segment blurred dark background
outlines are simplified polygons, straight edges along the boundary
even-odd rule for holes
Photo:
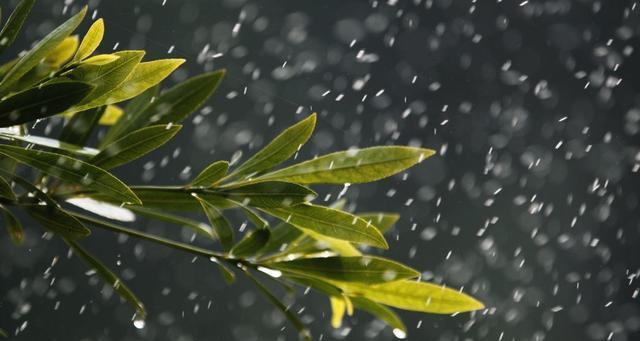
[[[353,209],[399,211],[403,217],[388,238],[392,248],[385,254],[423,271],[425,279],[459,288],[482,299],[489,309],[476,315],[440,316],[400,312],[409,328],[409,340],[636,340],[640,339],[639,256],[640,66],[637,55],[640,7],[636,1],[550,0],[546,1],[362,0],[221,0],[95,1],[89,1],[90,13],[106,20],[106,37],[99,52],[107,53],[113,49],[147,49],[146,60],[178,56],[188,61],[165,82],[166,86],[209,69],[225,68],[229,71],[224,83],[203,109],[190,118],[177,139],[148,157],[116,171],[117,175],[132,183],[177,184],[186,182],[213,160],[247,157],[280,131],[314,111],[320,114],[316,134],[301,152],[301,159],[358,145],[406,144],[437,149],[439,154],[402,175],[373,184],[353,186],[346,192]],[[40,226],[26,225],[28,240],[21,249],[11,245],[5,233],[0,233],[0,327],[15,335],[10,340],[297,340],[296,333],[245,279],[228,288],[212,264],[168,249],[98,231],[83,243],[114,268],[146,303],[150,315],[145,329],[138,330],[131,324],[131,309],[119,299],[76,258],[67,259],[67,248],[59,239],[43,240]],[[322,340],[392,340],[392,330],[359,311],[339,330],[329,328],[330,306],[323,296],[299,293],[294,308]],[[3,62],[49,32],[82,5],[83,1],[39,0],[15,48],[1,56]],[[161,223],[140,220],[134,227],[188,241],[191,234]],[[329,193],[334,200],[341,187],[319,187],[321,202]],[[16,1],[2,1],[4,18]],[[91,22],[88,18],[78,32],[83,34]],[[48,122],[55,132],[61,121]]]

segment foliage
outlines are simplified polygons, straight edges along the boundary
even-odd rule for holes
[[[71,34],[81,23],[87,11],[85,7],[33,46],[30,50],[0,67],[0,141],[0,206],[4,224],[12,241],[19,246],[25,237],[20,217],[28,214],[47,231],[62,238],[78,256],[134,307],[134,320],[142,321],[146,314],[144,306],[132,291],[113,272],[81,246],[81,240],[89,236],[92,229],[102,229],[124,234],[209,259],[219,267],[228,284],[235,280],[235,270],[244,273],[275,306],[280,309],[305,338],[311,337],[303,323],[271,291],[258,276],[270,275],[275,281],[312,288],[328,296],[333,313],[332,326],[339,327],[345,312],[350,316],[355,308],[369,312],[401,332],[407,332],[400,318],[388,307],[431,313],[467,312],[484,308],[480,302],[458,291],[419,281],[420,273],[406,266],[384,258],[362,254],[364,246],[387,249],[388,245],[383,235],[399,218],[395,214],[379,212],[356,214],[342,210],[340,203],[327,207],[312,203],[317,194],[306,185],[372,182],[399,173],[433,155],[432,150],[399,146],[383,146],[337,152],[282,168],[275,169],[296,154],[313,133],[316,122],[315,113],[287,129],[245,162],[234,168],[226,161],[214,161],[188,184],[167,186],[139,186],[125,184],[108,170],[124,165],[153,151],[174,137],[180,129],[179,123],[203,104],[214,93],[225,71],[206,73],[189,79],[165,91],[158,91],[158,84],[182,63],[181,59],[143,61],[144,51],[120,51],[108,54],[95,54],[105,33],[102,19],[95,21],[81,40]],[[205,238],[220,241],[221,250],[217,251],[179,242],[124,226],[119,221],[137,215],[159,220],[189,228]],[[35,1],[22,0],[6,22],[0,34],[0,52],[13,42]],[[66,122],[58,138],[29,135],[29,126],[56,115],[64,117]],[[233,209],[241,210],[255,227],[242,238],[236,236],[237,230],[225,216]],[[85,146],[100,124],[110,125],[95,147]],[[181,216],[190,211],[200,211],[210,225]],[[28,179],[20,175],[22,168],[31,169],[35,177]],[[92,214],[87,216],[71,208],[69,204],[89,210]]]

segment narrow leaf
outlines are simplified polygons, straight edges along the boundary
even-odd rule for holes
[[[18,147],[4,145],[0,145],[0,153],[17,161],[40,170],[47,174],[65,181],[75,183],[102,193],[122,202],[141,203],[139,198],[123,183],[114,176],[104,170],[82,161],[63,155],[49,152],[29,150]]]
[[[83,225],[80,221],[60,209],[56,206],[46,205],[33,205],[31,206],[25,206],[28,214],[40,223],[43,227],[52,232],[66,238],[73,239],[85,238],[91,234],[90,230]]]
[[[376,227],[382,233],[386,232],[399,220],[400,216],[394,213],[376,212],[370,213],[358,213],[357,215],[363,219]]]
[[[6,227],[10,238],[12,242],[16,245],[21,245],[24,240],[24,231],[21,223],[20,222],[11,211],[2,205],[0,205],[0,211],[2,211],[4,220],[4,224]]]
[[[67,37],[60,43],[49,53],[47,55],[44,60],[44,64],[45,64],[52,68],[58,68],[64,64],[71,59],[74,55],[78,47],[78,38],[76,35]]]
[[[259,253],[264,254],[278,253],[284,250],[292,243],[296,240],[303,236],[303,232],[299,229],[287,223],[284,222],[271,229],[271,235],[269,240],[265,246],[261,249]]]
[[[136,311],[136,315],[143,319],[146,315],[146,311],[144,306],[135,294],[109,269],[101,262],[89,253],[76,242],[71,240],[65,239],[65,242],[70,246],[74,253],[78,256],[93,269],[95,270],[100,277],[112,287],[114,291],[118,293],[121,297],[131,304]]]
[[[208,219],[223,247],[225,251],[229,251],[233,246],[234,232],[229,222],[216,207],[205,200],[198,198],[204,212]]]
[[[105,107],[99,107],[80,112],[74,114],[65,125],[60,136],[60,141],[72,144],[81,145],[85,145],[105,110]]]
[[[265,212],[293,225],[303,230],[310,230],[319,234],[334,238],[356,243],[360,243],[386,249],[388,245],[384,238],[377,229],[363,219],[345,212],[325,207],[307,204],[301,204],[299,205],[283,208],[261,208]]]
[[[39,63],[46,55],[69,35],[80,23],[86,14],[87,6],[84,6],[80,11],[55,29],[42,39],[36,45],[17,61],[15,65],[9,70],[0,83],[0,94],[5,94],[9,88],[25,74]]]
[[[239,177],[253,174],[268,170],[288,159],[299,150],[299,149],[308,139],[311,135],[315,127],[316,121],[316,114],[314,113],[307,118],[285,130],[266,146],[232,172],[228,177]]]
[[[15,193],[14,193],[10,184],[2,177],[0,177],[0,198],[3,198],[11,201],[15,201],[16,199]]]
[[[154,209],[141,206],[129,206],[130,210],[138,214],[163,221],[185,227],[209,239],[215,239],[216,237],[210,226],[195,220],[180,216],[164,212],[164,211]]]
[[[484,305],[475,299],[456,290],[429,283],[409,280],[404,280],[378,284],[370,284],[335,282],[330,282],[343,290],[348,296],[362,296],[370,300],[386,305],[406,310],[440,314],[450,314],[460,312],[465,312],[483,309]]]
[[[229,285],[235,282],[235,277],[236,279],[235,273],[225,265],[222,263],[216,260],[216,258],[212,257],[211,260],[218,265],[218,268],[222,277],[227,285]]]
[[[408,267],[396,262],[382,258],[370,256],[362,256],[360,257],[336,257],[314,258],[303,258],[290,261],[266,263],[266,266],[279,270],[293,273],[302,276],[307,276],[316,277],[325,280],[330,280],[346,282],[371,283],[380,283],[419,277],[420,273]]]
[[[325,183],[329,184],[362,183],[376,181],[398,173],[433,155],[433,150],[399,146],[381,146],[355,150],[344,151],[330,154],[269,173],[251,180],[255,182],[271,180],[287,181],[302,184]]]
[[[0,101],[0,127],[6,127],[34,121],[60,113],[79,102],[92,91],[93,86],[89,84],[81,82],[57,82],[26,90]]]
[[[82,60],[90,56],[97,48],[101,42],[103,38],[104,32],[104,24],[103,19],[98,19],[92,24],[83,38],[77,51],[73,59],[74,62]]]
[[[19,135],[15,135],[4,133],[0,128],[0,139],[12,141],[19,141],[44,147],[56,150],[56,151],[61,152],[74,154],[82,156],[89,156],[89,157],[97,155],[100,151],[94,148],[84,147],[67,143],[54,139],[45,137],[30,135],[21,136]]]
[[[356,308],[366,311],[384,322],[391,327],[405,333],[407,332],[407,328],[400,318],[395,312],[388,308],[382,305],[372,301],[363,297],[349,297]]]
[[[34,4],[36,0],[21,0],[18,4],[9,17],[3,28],[0,32],[0,53],[2,53],[6,48],[12,44],[15,40]]]
[[[230,254],[234,257],[239,258],[247,258],[253,256],[258,253],[261,248],[266,244],[270,236],[270,231],[267,229],[258,229],[249,233],[239,242],[230,250]]]
[[[247,205],[264,208],[286,207],[296,205],[307,202],[315,198],[316,193],[308,188],[297,184],[285,182],[278,182],[277,181],[260,183],[252,184],[216,192],[227,197],[234,201]]]
[[[335,296],[329,296],[332,313],[331,324],[333,328],[339,328],[342,324],[344,314],[346,310],[346,306],[344,298]]]
[[[226,174],[230,164],[226,161],[218,161],[213,163],[208,166],[193,180],[189,186],[194,187],[211,187]]]
[[[164,92],[159,96],[149,105],[139,112],[134,115],[127,115],[115,125],[111,128],[105,137],[105,141],[112,141],[121,137],[132,131],[142,128],[150,124],[156,124],[179,123],[191,113],[199,108],[215,90],[223,77],[225,71],[217,71],[210,73],[206,73],[189,79]]]
[[[139,158],[156,149],[174,137],[176,133],[183,127],[179,125],[170,126],[166,125],[157,125],[141,129],[133,132],[110,144],[90,161],[93,165],[106,169],[110,169],[122,165]]]

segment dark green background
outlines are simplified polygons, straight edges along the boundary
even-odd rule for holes
[[[193,115],[177,139],[145,159],[117,170],[116,174],[131,183],[177,184],[186,181],[213,160],[230,159],[237,150],[249,155],[285,127],[312,111],[320,113],[316,134],[300,154],[300,159],[353,146],[409,144],[436,148],[441,154],[410,170],[405,181],[401,175],[375,184],[352,186],[347,193],[360,211],[385,210],[401,212],[403,217],[388,238],[392,249],[385,254],[421,270],[426,279],[464,289],[483,300],[490,310],[476,315],[441,316],[401,313],[410,329],[409,340],[636,340],[640,335],[640,310],[633,293],[638,287],[638,204],[639,174],[632,169],[640,162],[637,133],[640,128],[638,43],[639,11],[631,1],[498,1],[390,1],[250,0],[150,1],[89,1],[90,10],[106,20],[106,37],[99,52],[108,53],[117,42],[120,49],[146,49],[148,58],[183,57],[188,62],[167,81],[167,85],[206,70],[227,68],[227,78],[202,112]],[[11,340],[296,340],[296,334],[244,279],[227,288],[213,264],[163,248],[97,231],[84,244],[119,272],[146,303],[150,315],[145,330],[132,328],[130,308],[105,290],[101,281],[85,275],[86,268],[78,259],[66,259],[67,248],[58,240],[41,240],[42,228],[26,223],[28,240],[23,248],[14,247],[3,232],[0,236],[0,327],[13,333],[25,322],[27,327]],[[360,311],[337,332],[329,327],[329,304],[323,296],[299,293],[293,308],[323,340],[393,340],[392,332]],[[64,0],[40,0],[14,48],[1,56],[3,62],[41,37],[79,8],[81,1],[73,1],[63,15]],[[134,227],[186,240],[191,236],[163,223],[140,221]],[[378,60],[370,64],[357,60],[358,50],[377,54]],[[224,54],[218,58],[197,58],[208,43],[210,52]],[[352,83],[364,77],[370,78],[362,90],[353,90]],[[320,192],[335,197],[342,188],[320,187]],[[2,1],[5,18],[15,1]],[[55,133],[61,121],[51,120],[47,123]],[[236,36],[232,34],[233,25],[243,22]],[[61,259],[48,271],[53,257]]]

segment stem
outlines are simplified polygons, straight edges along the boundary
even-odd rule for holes
[[[78,213],[67,211],[65,212],[80,220],[100,228],[114,232],[121,233],[158,244],[160,244],[171,248],[203,257],[210,258],[214,258],[220,261],[235,265],[239,264],[251,267],[255,267],[254,264],[244,259],[231,258],[223,254],[213,251],[179,242],[147,233],[135,230],[125,227],[106,222]]]

